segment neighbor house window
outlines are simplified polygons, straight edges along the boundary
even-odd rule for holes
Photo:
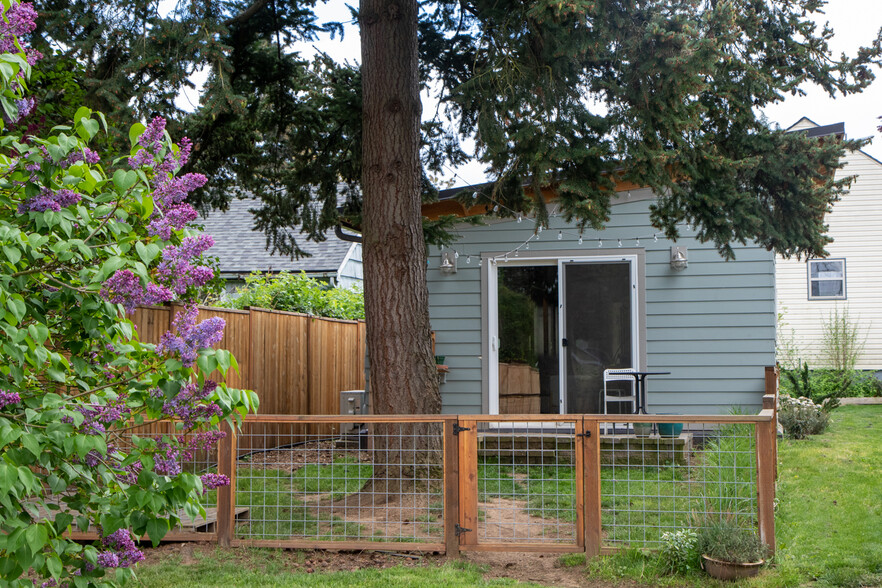
[[[846,272],[844,259],[818,259],[816,260],[808,260],[808,299],[846,299]]]

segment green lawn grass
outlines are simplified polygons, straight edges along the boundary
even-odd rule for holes
[[[527,588],[542,588],[537,585],[520,583],[510,579],[485,579],[479,567],[461,561],[430,567],[395,567],[382,569],[368,568],[359,570],[318,573],[307,573],[302,565],[296,569],[291,566],[290,559],[277,557],[278,551],[265,549],[236,550],[233,558],[230,551],[219,548],[213,552],[195,555],[193,563],[184,564],[180,556],[170,557],[157,564],[138,567],[138,584],[147,588],[178,588],[184,585],[188,588],[245,587],[292,587],[415,588],[455,588],[517,586]]]

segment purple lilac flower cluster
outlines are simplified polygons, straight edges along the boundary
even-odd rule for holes
[[[203,403],[211,394],[216,387],[216,383],[208,379],[200,389],[195,383],[189,383],[183,386],[175,397],[165,402],[162,409],[163,414],[170,418],[180,419],[184,424],[186,428],[192,428],[197,422],[207,421],[216,416],[222,416],[222,411],[219,406],[211,402]],[[211,439],[207,437],[197,439],[195,443],[204,444]],[[200,446],[190,443],[190,449],[196,449]]]
[[[106,431],[105,426],[128,418],[131,413],[130,409],[126,405],[127,395],[121,395],[116,399],[111,401],[105,405],[97,405],[93,404],[83,405],[76,409],[85,417],[81,427],[82,431],[87,434],[100,434]]]
[[[0,409],[4,408],[5,406],[19,403],[21,400],[19,394],[15,392],[8,392],[0,389]]]
[[[152,283],[148,283],[146,288],[142,286],[139,277],[129,270],[117,270],[104,284],[100,293],[102,297],[114,304],[122,304],[128,313],[134,312],[135,308],[140,305],[151,305],[173,300],[174,296],[173,292],[164,286]]]
[[[162,260],[156,269],[156,277],[158,282],[168,287],[178,295],[183,295],[190,286],[201,287],[213,278],[214,274],[210,267],[195,265],[191,262],[214,244],[213,238],[209,235],[203,235],[185,238],[179,246],[168,245],[162,252]]]
[[[77,151],[71,154],[61,163],[61,167],[67,168],[82,161],[89,164],[95,164],[100,161],[100,157],[97,152],[94,151],[87,147],[86,147],[81,151]]]
[[[154,463],[154,470],[157,474],[167,476],[174,476],[180,474],[182,470],[181,461],[192,457],[188,454],[180,455],[179,448],[168,443],[158,440],[157,450],[153,457]]]
[[[20,50],[16,45],[17,38],[27,35],[36,28],[37,13],[32,3],[13,4],[6,10],[1,9],[3,18],[0,18],[0,53],[16,53]],[[33,65],[43,55],[30,48],[25,48],[26,58],[29,64]]]
[[[81,195],[71,189],[52,190],[48,188],[44,188],[41,193],[20,203],[17,210],[19,214],[23,214],[29,211],[40,212],[49,210],[58,211],[78,203],[81,199]]]
[[[157,354],[178,355],[184,365],[190,367],[196,361],[199,349],[207,348],[217,343],[222,339],[225,321],[218,317],[213,317],[196,324],[198,310],[195,305],[191,305],[177,315],[173,323],[177,333],[167,332],[162,336],[157,347]]]
[[[188,138],[181,139],[177,153],[170,149],[163,153],[166,120],[161,117],[155,117],[148,125],[138,140],[139,148],[135,155],[129,158],[129,164],[134,168],[153,167],[156,175],[156,183],[153,195],[155,210],[148,228],[149,234],[168,241],[172,230],[180,230],[197,217],[195,208],[183,202],[189,193],[205,184],[207,179],[204,175],[191,173],[178,177],[173,176],[174,172],[186,164],[192,150],[192,144]]]
[[[223,486],[229,486],[231,482],[229,478],[225,475],[219,474],[210,473],[200,476],[203,487],[203,494],[211,490],[213,490]]]
[[[97,560],[98,565],[104,568],[118,568],[129,567],[145,559],[144,555],[135,545],[131,532],[125,529],[120,529],[102,539],[102,545],[110,549],[99,553]]]

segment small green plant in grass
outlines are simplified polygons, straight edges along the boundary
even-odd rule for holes
[[[659,557],[662,569],[668,573],[684,574],[699,568],[699,553],[697,548],[698,534],[692,529],[681,529],[676,531],[661,533],[661,547],[659,553]]]

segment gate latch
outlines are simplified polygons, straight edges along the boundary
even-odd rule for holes
[[[455,525],[455,536],[458,537],[463,534],[467,532],[471,532],[473,530],[471,529],[461,527],[458,523],[456,524]]]
[[[591,437],[591,433],[590,431],[586,431],[582,433],[578,433],[577,436],[586,437],[584,438],[589,438]]]
[[[457,423],[454,423],[453,428],[453,434],[456,435],[463,431],[467,431],[471,430],[470,428],[461,426]]]

